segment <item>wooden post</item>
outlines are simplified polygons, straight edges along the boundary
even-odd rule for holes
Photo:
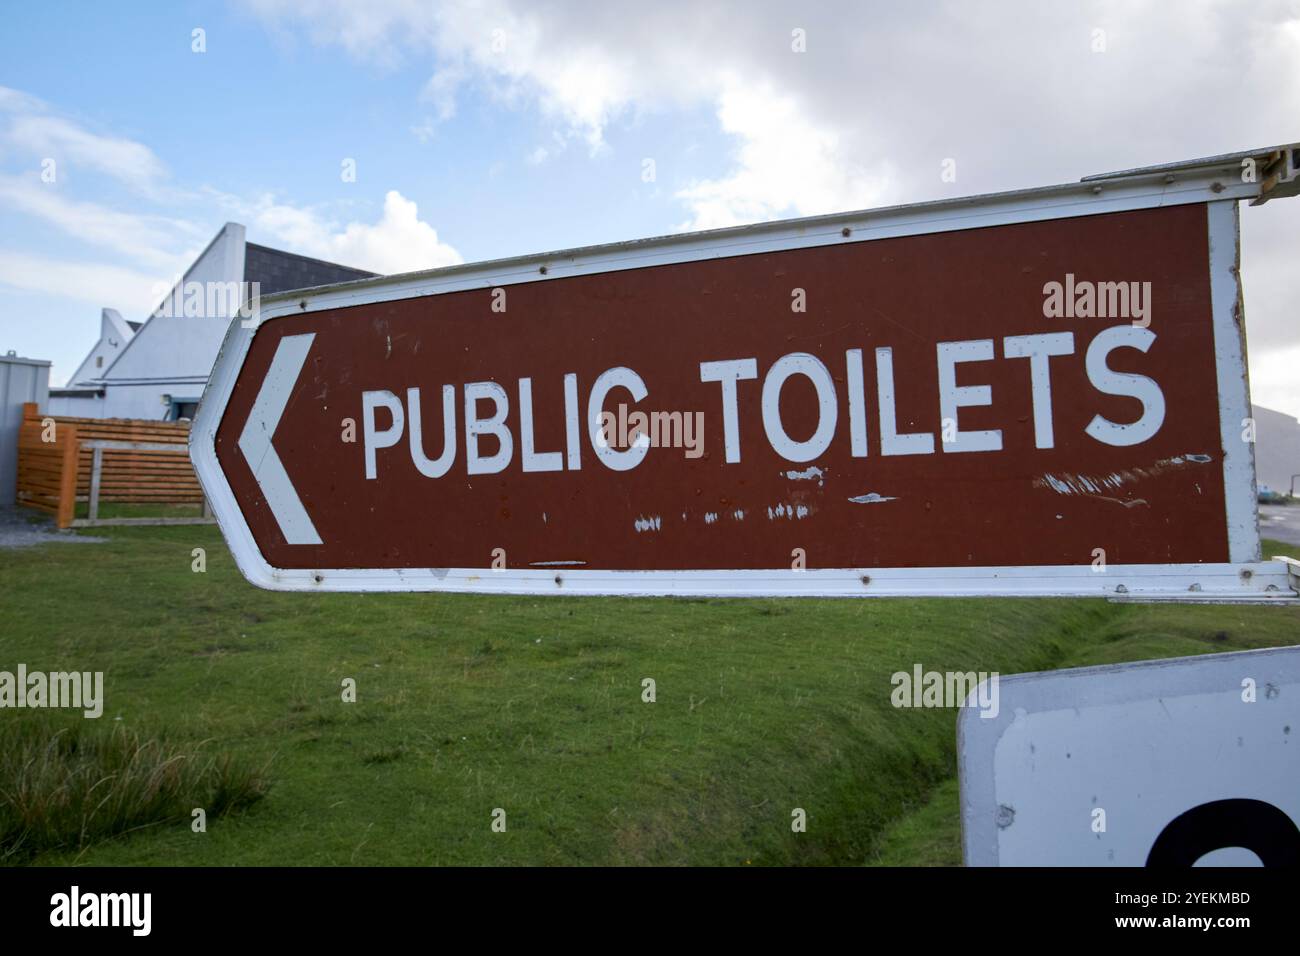
[[[92,455],[92,471],[89,491],[88,510],[88,520],[93,523],[98,516],[100,485],[103,462],[103,447],[94,447]]]
[[[76,426],[68,424],[58,427],[63,445],[63,457],[61,473],[60,494],[56,522],[58,527],[62,529],[70,527],[75,516],[77,476],[79,444],[77,439]]]

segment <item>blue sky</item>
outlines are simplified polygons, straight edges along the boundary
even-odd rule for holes
[[[100,305],[143,320],[151,287],[184,268],[226,220],[245,223],[249,240],[386,272],[729,224],[1073,180],[1090,173],[1300,139],[1300,4],[1276,0],[1243,6],[1195,0],[1172,23],[1161,3],[1128,2],[884,5],[664,1],[652,6],[555,0],[451,0],[447,3],[250,0],[190,3],[32,4],[8,12],[0,36],[0,348],[53,360],[52,383],[62,383],[95,341]],[[1294,246],[1300,201],[1242,210],[1253,386],[1258,400],[1300,416]],[[939,162],[957,158],[957,182],[940,181]],[[42,160],[57,159],[55,182],[42,182]],[[356,160],[356,182],[342,181],[341,162]],[[203,29],[207,52],[192,52],[194,29]],[[794,30],[804,31],[806,50],[793,50]],[[644,178],[644,160],[654,159],[654,181]]]

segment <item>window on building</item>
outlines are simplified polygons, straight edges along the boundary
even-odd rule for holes
[[[170,409],[170,413],[169,418],[174,421],[185,420],[193,420],[197,411],[198,399],[186,400],[179,400],[173,399]]]
[[[96,368],[103,368],[103,356],[101,355],[96,357]]]

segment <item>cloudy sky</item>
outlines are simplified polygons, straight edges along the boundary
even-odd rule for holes
[[[1114,2],[787,2],[659,0],[653,3],[522,0],[244,0],[220,3],[26,5],[0,29],[0,348],[54,361],[52,383],[62,383],[95,341],[100,305],[143,320],[153,286],[180,273],[226,220],[245,223],[251,240],[386,273],[701,228],[1070,181],[1087,174],[1300,140],[1300,0],[1240,2]],[[1246,301],[1254,400],[1300,417],[1300,199],[1242,208]],[[48,158],[58,160],[53,184],[40,175]],[[947,158],[957,163],[954,183],[940,178]]]

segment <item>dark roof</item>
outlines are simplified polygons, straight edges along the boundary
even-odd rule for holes
[[[259,295],[266,296],[289,290],[312,287],[372,277],[374,273],[246,242],[244,281],[259,283]]]

